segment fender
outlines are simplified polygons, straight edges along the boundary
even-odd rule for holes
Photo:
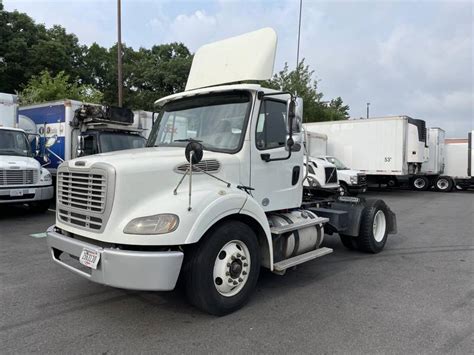
[[[226,195],[219,195],[200,212],[199,215],[194,222],[185,240],[184,244],[190,244],[198,242],[211,227],[220,220],[230,215],[239,213],[243,207],[247,199],[248,195],[244,192],[235,188],[228,190],[224,190]]]

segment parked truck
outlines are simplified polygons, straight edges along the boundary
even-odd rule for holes
[[[452,183],[457,189],[462,190],[474,188],[474,179],[473,175],[474,163],[473,144],[472,142],[474,131],[470,131],[467,139],[445,139],[445,173],[452,179]]]
[[[261,265],[279,275],[297,265],[330,253],[332,249],[322,246],[324,235],[338,233],[346,247],[372,253],[380,252],[384,247],[389,233],[396,232],[396,217],[383,201],[340,196],[336,199],[303,200],[304,162],[304,135],[302,129],[302,100],[289,93],[268,89],[255,84],[235,84],[244,81],[268,80],[272,75],[277,39],[274,30],[267,28],[203,46],[195,53],[185,91],[159,99],[155,102],[160,112],[145,148],[78,158],[62,163],[58,170],[58,187],[56,223],[47,231],[47,240],[54,262],[82,277],[106,285],[127,289],[163,291],[173,289],[180,276],[190,301],[204,311],[217,315],[227,314],[243,306],[255,288]]]
[[[447,179],[443,172],[443,165],[439,158],[443,156],[442,147],[437,143],[430,146],[430,142],[442,142],[444,133],[441,129],[437,128],[428,131],[430,139],[427,138],[427,131],[425,121],[405,116],[394,116],[377,118],[311,123],[306,124],[308,130],[324,134],[328,136],[328,154],[339,158],[351,167],[366,173],[368,184],[385,184],[391,187],[409,184],[414,190],[426,190],[432,186],[439,191],[449,191],[452,186],[446,184]],[[430,162],[430,152],[432,152],[434,159]]]
[[[65,99],[41,104],[20,107],[20,115],[28,118],[36,124],[40,139],[41,162],[54,176],[58,167],[64,161],[80,156],[96,154],[125,149],[144,147],[146,140],[141,133],[148,131],[143,126],[148,125],[146,111],[141,111],[134,114],[130,109],[88,104],[78,101]],[[53,139],[55,143],[46,148],[45,141]]]
[[[28,204],[32,210],[43,212],[47,210],[53,197],[53,189],[51,175],[46,169],[42,168],[34,158],[35,153],[32,149],[32,143],[38,141],[33,137],[29,137],[25,131],[19,128],[18,113],[18,105],[16,95],[6,94],[0,93],[0,205],[11,204]]]
[[[324,176],[327,180],[327,176],[331,176],[332,168],[336,170],[335,180],[338,182],[338,190],[341,195],[356,195],[361,192],[365,192],[367,189],[366,175],[360,171],[349,168],[341,161],[337,157],[327,155],[327,135],[315,132],[307,131],[306,134],[306,146],[309,159],[314,166],[313,173],[309,172],[309,177],[314,177],[317,184],[321,184],[321,177],[318,181],[318,176]],[[321,166],[320,170],[325,169],[328,173],[324,175],[320,173],[317,175],[317,167]],[[327,169],[329,165],[331,169]]]

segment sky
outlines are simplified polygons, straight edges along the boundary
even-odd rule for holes
[[[444,128],[447,137],[467,137],[467,131],[474,129],[473,59],[474,55],[474,6],[472,1],[385,1],[381,0],[359,1],[325,1],[303,0],[300,55],[315,73],[325,100],[340,96],[350,107],[350,117],[366,117],[367,102],[370,102],[370,116],[405,115],[426,120],[427,126]],[[278,35],[278,47],[274,72],[281,70],[286,62],[292,69],[296,65],[299,1],[295,0],[167,0],[122,0],[122,40],[129,46],[136,48],[171,42],[182,42],[194,52],[203,44],[265,27],[273,27]],[[59,24],[78,36],[80,42],[88,45],[94,42],[109,48],[116,40],[116,0],[4,0],[5,9],[25,12],[37,22],[50,26]]]

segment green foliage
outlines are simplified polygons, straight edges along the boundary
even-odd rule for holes
[[[342,98],[339,97],[328,102],[323,101],[323,93],[318,91],[318,80],[313,80],[314,71],[310,70],[309,66],[304,64],[304,58],[295,70],[290,71],[286,62],[284,69],[278,73],[270,80],[262,84],[267,87],[289,92],[294,93],[303,98],[303,108],[304,122],[341,120],[349,118],[349,106],[343,104]]]
[[[101,103],[103,97],[102,93],[92,86],[87,84],[81,85],[69,82],[69,76],[63,71],[59,72],[56,76],[52,76],[48,71],[43,71],[38,75],[32,76],[28,83],[19,94],[21,104],[30,104],[63,99],[73,99],[93,103]]]

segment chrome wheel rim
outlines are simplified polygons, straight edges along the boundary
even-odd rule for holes
[[[425,180],[421,178],[416,178],[414,182],[414,186],[419,189],[423,189],[426,185],[426,181]]]
[[[437,185],[438,189],[442,190],[446,190],[448,188],[449,184],[448,180],[446,179],[440,179],[437,181]]]
[[[231,297],[239,293],[245,285],[249,276],[251,262],[250,261],[250,253],[245,243],[239,240],[232,240],[223,246],[216,256],[213,271],[213,281],[217,291],[222,295],[226,297]]]
[[[377,242],[381,242],[383,239],[385,235],[386,227],[386,220],[384,212],[382,210],[378,210],[374,217],[373,226],[373,234],[374,238]]]

